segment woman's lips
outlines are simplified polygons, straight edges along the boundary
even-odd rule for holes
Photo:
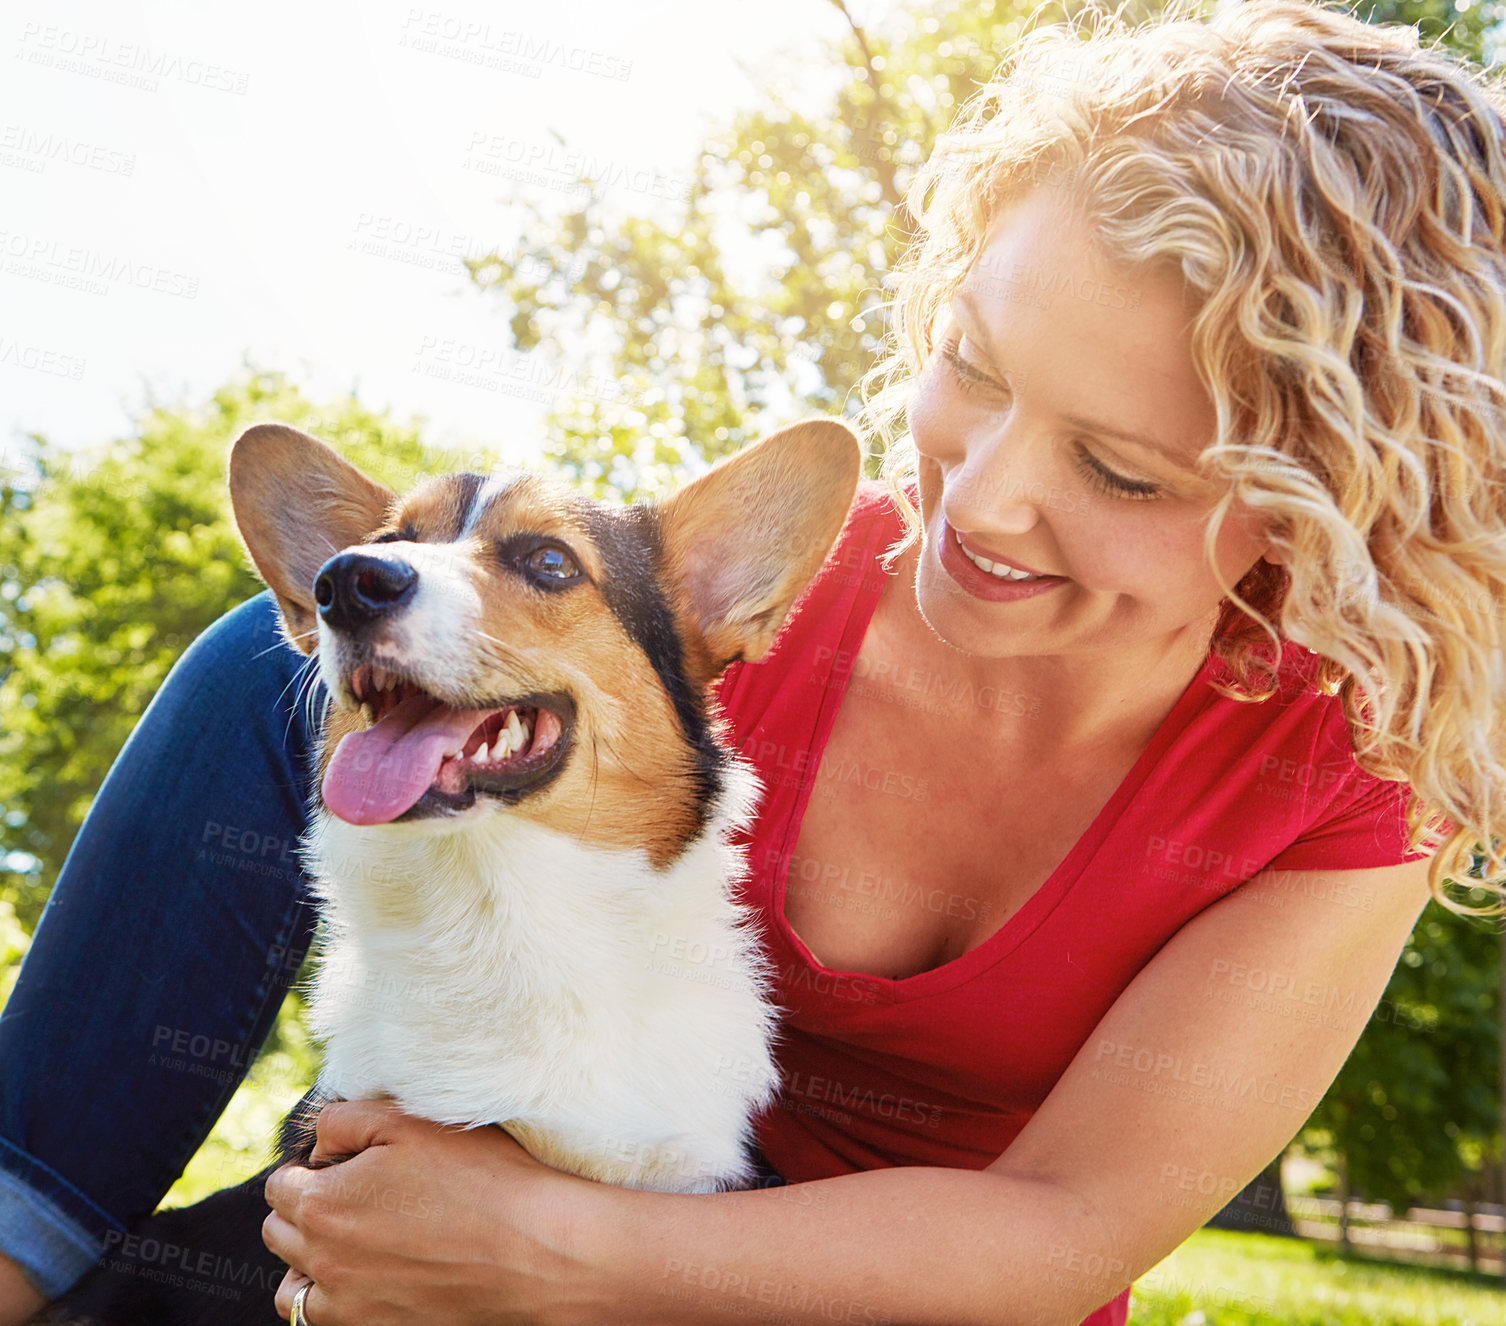
[[[1001,576],[984,569],[975,559],[960,543],[956,532],[943,518],[940,542],[940,559],[943,567],[960,587],[975,597],[989,601],[1013,601],[1034,596],[1066,583],[1066,577],[1031,574],[1026,578],[1014,578],[1021,570],[1008,563],[995,563],[1010,568],[1011,576]]]

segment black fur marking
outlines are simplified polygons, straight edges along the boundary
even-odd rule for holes
[[[709,807],[722,795],[728,755],[716,739],[707,712],[705,695],[686,677],[683,651],[673,614],[661,583],[663,555],[658,513],[648,505],[619,510],[582,503],[582,511],[589,532],[601,556],[604,572],[599,588],[607,604],[631,638],[641,648],[669,696],[693,756],[692,775],[696,783],[698,827],[704,824]]]

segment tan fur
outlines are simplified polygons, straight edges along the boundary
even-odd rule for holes
[[[849,429],[833,420],[810,420],[782,430],[759,444],[757,458],[752,447],[738,454],[662,504],[666,556],[674,581],[681,586],[680,607],[687,624],[702,641],[699,680],[710,679],[737,658],[752,661],[764,656],[798,593],[818,569],[844,520],[859,473],[859,456]],[[782,497],[792,490],[828,497],[824,510],[815,513],[795,507]],[[730,543],[724,534],[734,523],[746,527],[751,519],[754,527]],[[776,452],[777,463],[771,472],[768,450]]]
[[[395,495],[369,478],[327,446],[286,425],[269,423],[250,426],[233,442],[228,461],[228,483],[240,531],[259,573],[277,598],[287,639],[303,653],[313,653],[317,638],[312,586],[319,567],[338,550],[361,542],[380,525]],[[311,539],[310,516],[314,516],[321,538]]]

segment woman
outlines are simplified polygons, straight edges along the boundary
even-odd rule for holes
[[[1320,1097],[1365,1025],[1422,905],[1506,819],[1501,750],[1506,542],[1502,481],[1506,177],[1500,102],[1445,59],[1335,13],[1274,2],[1129,33],[1031,34],[934,155],[910,199],[923,231],[900,283],[893,355],[879,370],[869,418],[884,430],[906,404],[908,433],[889,453],[899,489],[913,473],[920,512],[863,493],[837,553],[766,661],[732,669],[720,690],[734,733],[769,787],[750,851],[785,1009],[784,1097],[760,1125],[760,1145],[788,1185],[701,1198],[611,1190],[544,1169],[496,1129],[453,1135],[369,1101],[326,1109],[319,1147],[355,1157],[332,1169],[278,1171],[266,1241],[294,1267],[276,1300],[318,1326],[391,1321],[703,1321],[733,1313],[801,1321],[1123,1322],[1126,1286],[1184,1239],[1282,1149]],[[292,673],[266,636],[266,606],[249,605],[215,626],[170,679],[101,796],[19,982],[4,1055],[49,1051],[32,1010],[54,1007],[100,924],[87,880],[128,849],[146,870],[181,869],[203,836],[226,836],[197,771],[241,801],[238,835],[291,844],[298,829],[297,760],[280,747],[285,723],[307,742],[295,704],[266,705]],[[125,1214],[148,1205],[219,1108],[134,1064],[135,1079],[108,1101],[114,1132],[140,1126],[142,1155],[84,1188],[94,1123],[49,1101],[5,1104],[9,1253],[54,1294]],[[240,955],[181,898],[153,924],[180,932],[135,978],[138,999],[214,937],[213,969],[199,980],[259,1039],[281,990],[267,952],[299,951],[295,890],[238,875]],[[225,690],[238,694],[240,731],[196,737]],[[136,1016],[154,1036],[187,1025],[181,995]],[[121,825],[175,823],[140,844]],[[183,763],[197,770],[191,793],[167,788]],[[11,1321],[29,1301],[12,1263]]]

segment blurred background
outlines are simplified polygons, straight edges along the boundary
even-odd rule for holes
[[[938,132],[1021,34],[1034,6],[985,0],[609,0],[320,6],[268,0],[254,14],[180,1],[108,4],[19,2],[0,18],[0,726],[0,997],[3,1001],[93,791],[175,658],[212,620],[259,589],[230,522],[222,475],[227,442],[249,421],[280,418],[326,438],[382,481],[402,486],[422,472],[503,464],[551,468],[603,496],[656,494],[767,430],[809,413],[856,414],[856,386],[884,335],[884,276],[904,248],[903,190]],[[1506,1320],[1501,935],[1430,905],[1360,1046],[1286,1158],[1136,1290],[1135,1322],[1459,1322]],[[315,1070],[295,990],[271,1043],[171,1200],[187,1200],[260,1168],[272,1127]],[[1506,6],[1465,2],[1340,5],[1370,22],[1403,22],[1480,66],[1498,63]],[[1046,5],[1032,21],[1056,23],[1083,6]]]

